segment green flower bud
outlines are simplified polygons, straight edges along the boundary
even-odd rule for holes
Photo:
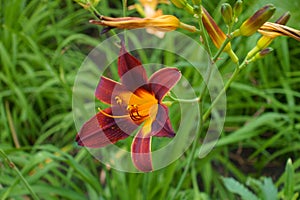
[[[234,18],[237,18],[242,12],[243,8],[243,4],[242,0],[237,0],[235,4],[234,5],[233,10]]]
[[[186,0],[169,0],[177,7],[185,10],[191,14],[194,14],[193,9],[193,7],[189,4],[188,4]]]
[[[269,47],[267,48],[266,48],[260,51],[256,56],[259,58],[261,58],[269,54],[273,51],[273,48]]]
[[[221,6],[221,12],[224,22],[228,25],[230,25],[232,22],[233,16],[232,9],[231,5],[227,3],[223,3]]]
[[[270,54],[273,50],[273,48],[269,47],[267,48],[266,48],[257,53],[256,53],[254,57],[247,62],[250,62],[248,63],[253,62],[266,56]]]
[[[233,34],[235,36],[241,35],[245,36],[249,36],[253,34],[272,16],[276,9],[272,4],[268,4],[260,9],[253,15],[249,18],[241,25],[240,29],[236,30]]]
[[[179,8],[183,8],[186,7],[187,3],[186,0],[170,0],[175,6]]]

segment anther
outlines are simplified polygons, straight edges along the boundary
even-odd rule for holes
[[[135,121],[141,120],[144,116],[141,116],[138,111],[138,106],[136,105],[131,105],[127,107],[127,109],[129,112],[129,114],[132,120]]]
[[[115,99],[116,103],[120,105],[121,103],[122,105],[122,99],[118,96],[116,96]]]

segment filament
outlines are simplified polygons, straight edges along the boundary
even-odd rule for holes
[[[118,115],[120,116],[116,115],[111,115],[105,112],[98,107],[98,111],[104,115],[108,117],[116,119],[123,118],[131,117],[131,115]]]

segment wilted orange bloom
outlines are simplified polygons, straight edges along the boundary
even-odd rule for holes
[[[274,38],[278,36],[286,36],[291,37],[299,41],[300,41],[300,31],[296,29],[280,24],[270,22],[266,22],[259,28],[258,32],[265,36],[267,36],[271,38]]]
[[[183,23],[179,21],[179,19],[172,15],[163,15],[156,17],[152,18],[126,17],[115,18],[103,16],[101,16],[100,20],[90,20],[90,23],[114,28],[125,29],[149,28],[152,28],[157,30],[166,32],[168,31],[172,31],[178,28],[182,28],[192,32],[196,32],[196,27],[189,25]]]
[[[269,46],[274,39],[276,37],[272,36],[270,37],[266,35],[263,35],[257,42],[256,46],[247,54],[247,58],[251,58],[253,56],[259,51],[263,49],[264,49]],[[288,11],[281,16],[274,22],[277,24],[285,25],[286,24],[290,17],[290,13]],[[260,32],[260,30],[257,31]]]

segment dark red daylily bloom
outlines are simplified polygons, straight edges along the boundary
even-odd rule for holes
[[[151,139],[153,136],[160,137],[174,137],[175,134],[171,126],[170,120],[168,116],[168,108],[162,104],[162,100],[165,96],[178,81],[182,75],[177,68],[164,68],[156,72],[148,79],[145,70],[139,60],[138,60],[127,52],[123,44],[122,44],[118,60],[118,73],[121,80],[119,83],[106,77],[102,76],[96,89],[95,94],[96,98],[105,103],[110,105],[110,107],[100,111],[83,125],[76,138],[77,143],[81,146],[85,146],[91,148],[100,148],[126,138],[141,125],[140,129],[134,138],[131,147],[132,160],[137,169],[145,172],[152,171],[151,144]]]

